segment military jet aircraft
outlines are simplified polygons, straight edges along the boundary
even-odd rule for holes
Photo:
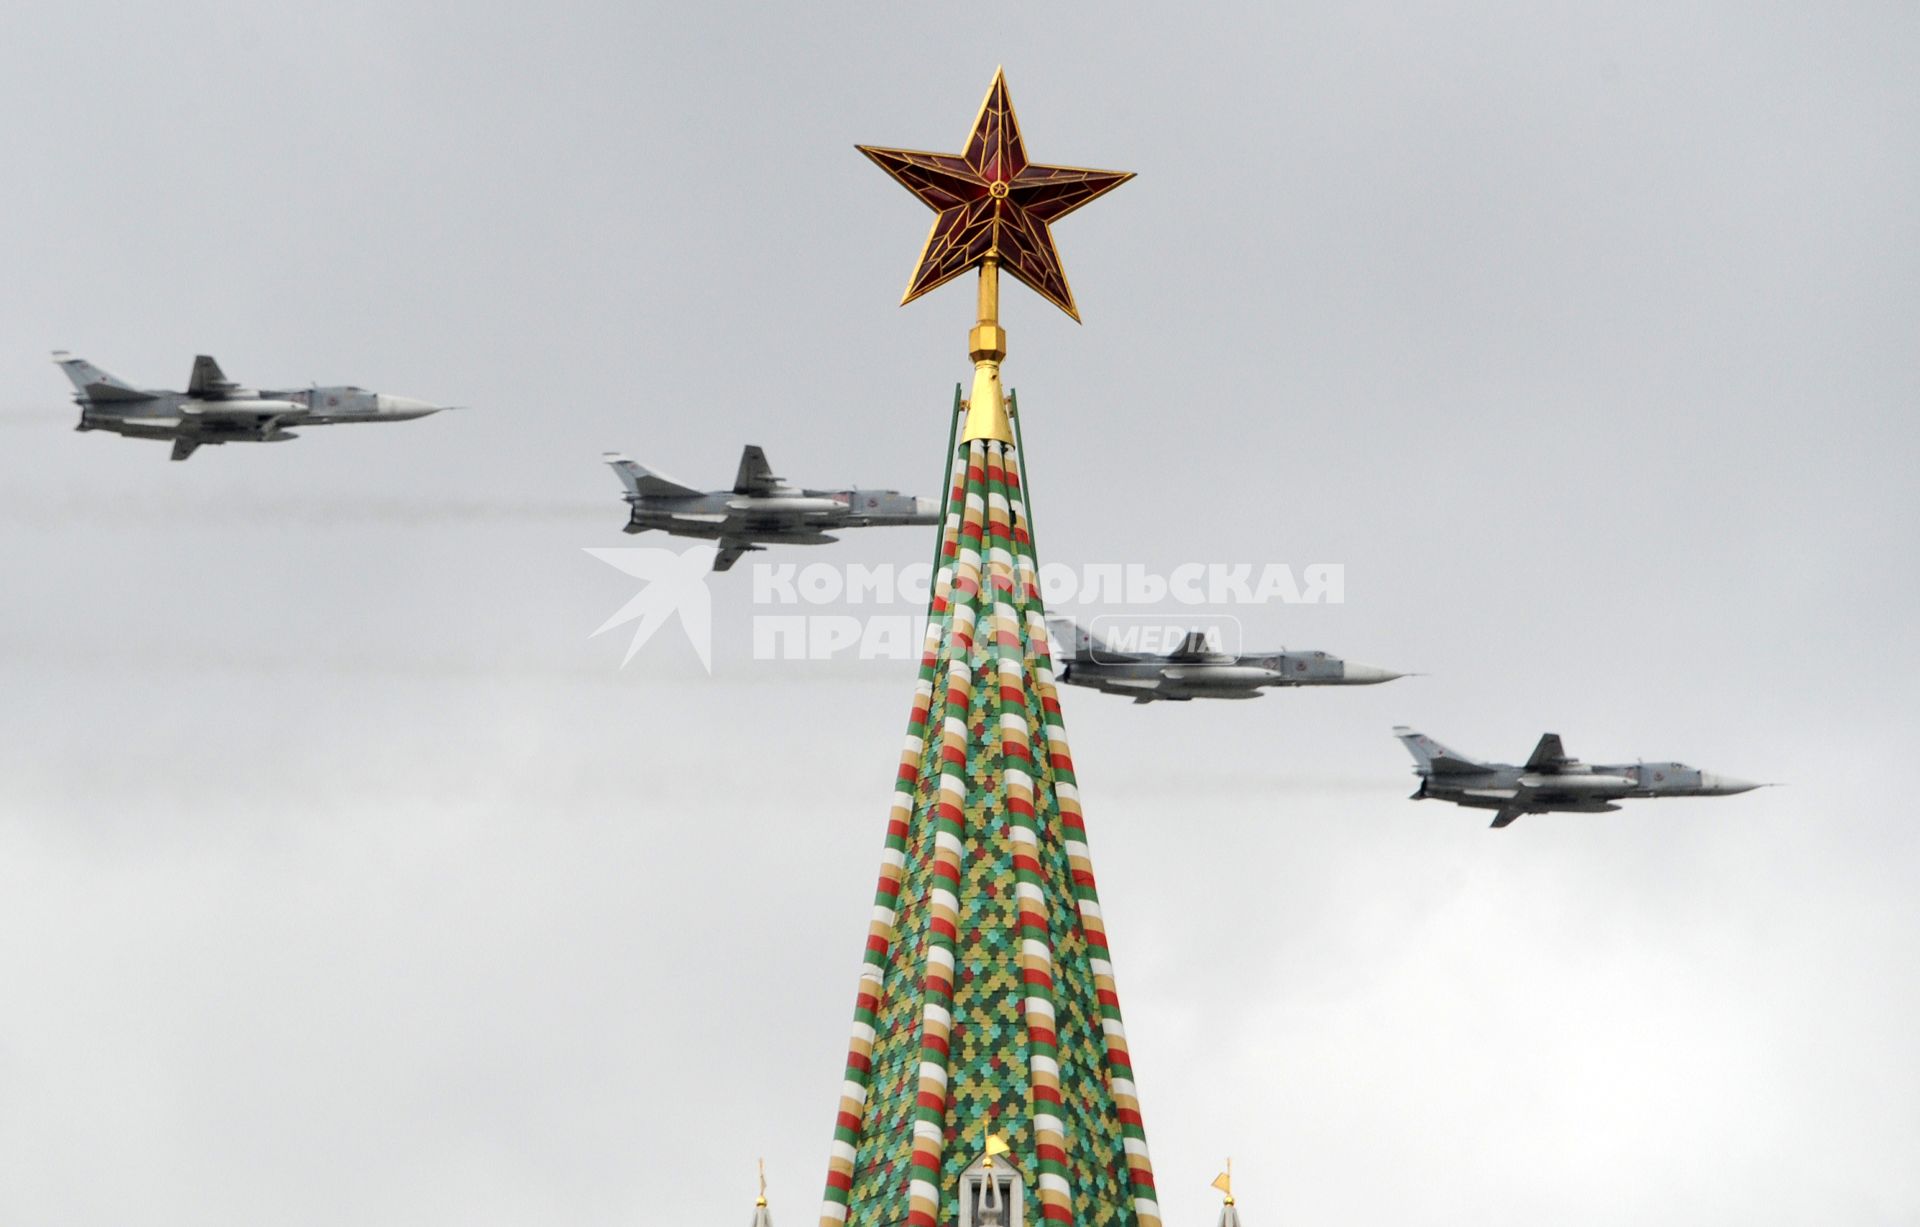
[[[1164,654],[1119,651],[1102,641],[1068,618],[1049,619],[1050,628],[1063,644],[1073,645],[1055,674],[1064,683],[1130,696],[1137,702],[1258,698],[1264,688],[1331,685],[1371,685],[1393,680],[1406,675],[1374,666],[1346,662],[1325,652],[1308,650],[1259,653],[1231,653],[1220,651],[1211,636],[1202,631],[1190,631],[1174,651]]]
[[[173,461],[184,461],[200,446],[239,442],[278,442],[298,437],[287,427],[360,422],[388,422],[419,418],[446,408],[420,400],[371,392],[350,385],[277,391],[246,388],[228,379],[212,356],[197,355],[185,392],[135,388],[82,359],[58,350],[53,357],[76,387],[75,401],[82,411],[78,431],[104,430],[131,437],[171,440]]]
[[[1620,798],[1735,795],[1764,786],[1758,783],[1703,771],[1677,762],[1618,764],[1585,764],[1567,755],[1558,734],[1545,733],[1524,765],[1474,761],[1403,725],[1393,731],[1414,757],[1421,784],[1411,799],[1436,799],[1496,811],[1491,827],[1506,827],[1522,814],[1553,812],[1604,812],[1618,810]]]
[[[635,533],[658,529],[671,535],[711,539],[720,544],[713,570],[726,572],[745,552],[763,550],[767,544],[822,544],[838,540],[829,530],[873,526],[930,525],[941,521],[939,500],[905,495],[892,490],[818,490],[793,487],[774,475],[760,446],[745,446],[732,490],[701,492],[647,469],[620,453],[605,453],[603,457],[623,483],[632,514],[624,532]]]

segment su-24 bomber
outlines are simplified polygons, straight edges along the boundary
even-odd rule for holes
[[[606,453],[603,458],[624,485],[631,513],[624,531],[631,534],[657,529],[671,535],[715,540],[719,547],[713,570],[725,572],[746,552],[764,549],[767,544],[816,545],[838,540],[829,530],[876,526],[932,525],[941,522],[941,505],[936,499],[904,495],[893,490],[863,489],[822,490],[794,487],[773,473],[761,446],[745,446],[732,489],[702,492],[647,469],[620,453]]]
[[[1116,649],[1066,617],[1048,620],[1055,637],[1071,647],[1056,676],[1064,683],[1129,696],[1137,703],[1191,700],[1197,698],[1245,700],[1259,697],[1264,688],[1279,687],[1380,684],[1406,675],[1379,667],[1349,662],[1319,650],[1232,653],[1221,651],[1205,631],[1193,631],[1170,653],[1129,652]]]
[[[1410,728],[1402,726],[1393,730],[1416,761],[1415,771],[1421,782],[1412,800],[1433,799],[1497,811],[1490,826],[1502,829],[1525,813],[1570,812],[1594,813],[1619,810],[1619,799],[1735,795],[1766,786],[1751,781],[1704,771],[1678,762],[1638,762],[1631,764],[1587,764],[1566,754],[1558,734],[1545,733],[1524,765],[1477,761],[1452,750]]]
[[[411,420],[448,408],[421,400],[368,391],[354,386],[313,386],[305,389],[267,390],[245,387],[227,378],[213,356],[196,356],[186,390],[138,389],[80,358],[56,350],[54,358],[76,388],[74,400],[82,412],[77,431],[103,430],[130,437],[172,441],[171,460],[186,461],[198,447],[236,442],[281,442],[297,437],[289,427]]]

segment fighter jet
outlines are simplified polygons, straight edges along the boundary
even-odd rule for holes
[[[1332,685],[1370,685],[1390,681],[1406,675],[1374,666],[1351,663],[1321,651],[1306,650],[1257,653],[1230,653],[1219,650],[1210,634],[1194,630],[1169,654],[1119,651],[1065,617],[1048,621],[1059,641],[1073,646],[1056,671],[1056,678],[1065,683],[1132,697],[1136,704],[1159,700],[1184,701],[1196,698],[1250,699],[1259,697],[1263,688]]]
[[[410,398],[370,392],[354,386],[317,386],[295,390],[263,390],[244,387],[226,378],[214,357],[197,355],[185,392],[135,388],[85,361],[58,350],[53,357],[76,387],[75,402],[81,409],[78,431],[104,430],[131,437],[172,441],[172,461],[185,461],[198,447],[233,442],[279,442],[298,437],[287,427],[360,422],[392,422],[422,417],[446,407]]]
[[[1411,799],[1436,799],[1496,811],[1491,827],[1506,827],[1522,814],[1553,812],[1604,812],[1618,810],[1620,798],[1735,795],[1764,786],[1758,783],[1703,771],[1677,762],[1618,764],[1586,764],[1566,754],[1558,734],[1545,733],[1524,765],[1474,761],[1403,725],[1393,731],[1416,760],[1415,771],[1422,781]]]
[[[940,522],[941,508],[938,500],[904,495],[892,490],[820,490],[792,487],[773,474],[762,448],[756,445],[745,446],[732,490],[701,492],[647,469],[620,453],[605,453],[603,457],[623,483],[632,513],[624,531],[631,534],[657,529],[672,535],[716,540],[720,546],[713,570],[726,572],[745,552],[763,550],[766,544],[818,545],[838,540],[828,530],[873,526],[930,525]]]

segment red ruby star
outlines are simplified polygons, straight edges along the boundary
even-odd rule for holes
[[[860,145],[856,148],[938,213],[901,304],[912,300],[976,267],[993,252],[1006,270],[1078,321],[1079,315],[1048,225],[1132,178],[1134,173],[1029,163],[1002,71],[996,71],[962,156]]]

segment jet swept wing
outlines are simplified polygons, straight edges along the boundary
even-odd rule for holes
[[[1560,736],[1553,733],[1545,733],[1540,739],[1524,766],[1527,771],[1551,771],[1571,761],[1565,753]]]
[[[1205,630],[1194,630],[1187,633],[1166,659],[1180,663],[1228,660],[1233,658],[1219,649],[1211,633]]]
[[[757,445],[746,445],[743,450],[732,492],[739,495],[771,495],[784,488],[779,478],[773,474],[763,449]]]
[[[217,400],[225,398],[237,390],[238,385],[225,377],[217,362],[211,355],[196,355],[186,392],[189,397],[205,400]]]

